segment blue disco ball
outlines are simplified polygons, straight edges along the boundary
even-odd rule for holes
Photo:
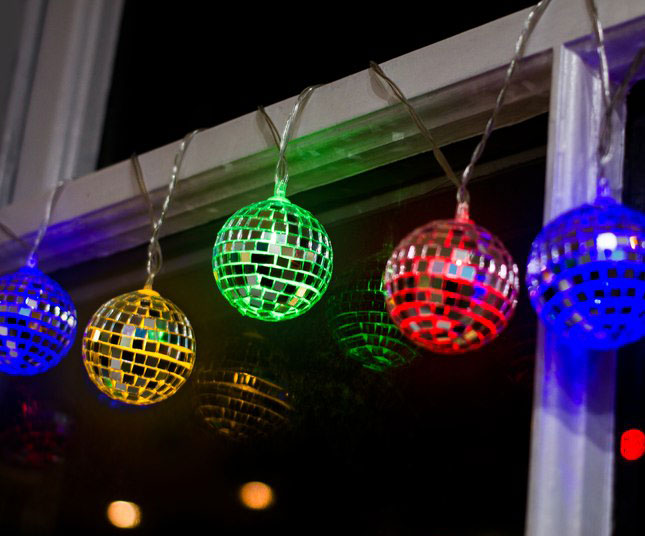
[[[645,215],[622,205],[607,197],[600,197],[592,204],[585,204],[565,213],[547,225],[533,242],[528,264],[526,280],[532,305],[545,324],[555,333],[575,344],[579,344],[591,349],[612,349],[637,340],[643,335],[645,324]]]
[[[71,299],[63,288],[37,268],[26,266],[15,272],[0,277],[0,372],[15,375],[33,375],[41,373],[55,366],[66,354],[74,340],[77,323],[77,314]]]

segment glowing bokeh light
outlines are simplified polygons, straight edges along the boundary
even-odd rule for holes
[[[274,494],[272,488],[263,482],[254,481],[244,484],[240,489],[240,499],[245,506],[250,509],[257,510],[265,509],[272,505],[274,501]]]
[[[629,461],[635,461],[642,457],[645,452],[645,433],[638,429],[630,429],[622,433],[620,448],[622,457]]]
[[[141,519],[141,514],[139,506],[133,502],[119,500],[110,503],[107,509],[107,516],[109,521],[117,528],[129,529],[139,526]]]

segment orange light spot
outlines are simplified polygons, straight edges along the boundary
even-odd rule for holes
[[[135,528],[140,524],[141,514],[139,506],[134,503],[126,501],[114,501],[108,505],[107,514],[108,519],[116,528]]]
[[[258,510],[265,509],[272,505],[274,501],[274,496],[272,488],[263,482],[249,482],[240,487],[240,499],[247,508]]]

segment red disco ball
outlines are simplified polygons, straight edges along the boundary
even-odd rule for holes
[[[392,253],[385,269],[386,304],[393,321],[408,338],[418,345],[436,353],[453,354],[474,350],[491,341],[506,327],[517,303],[520,282],[517,265],[499,239],[469,219],[467,208],[460,205],[456,219],[433,221],[415,230],[402,240]]]

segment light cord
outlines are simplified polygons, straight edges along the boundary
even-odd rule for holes
[[[57,183],[53,190],[52,190],[48,201],[46,205],[45,215],[38,230],[37,234],[26,261],[27,266],[32,268],[36,267],[38,263],[37,252],[50,224],[53,212],[62,192],[69,182],[71,182],[71,179],[64,180],[60,179]]]
[[[428,141],[431,147],[436,160],[448,178],[459,188],[461,184],[454,171],[429,130],[424,124],[416,111],[397,84],[385,74],[381,67],[375,61],[370,61],[370,69],[380,77],[390,88],[393,93],[405,107],[420,132]]]
[[[623,101],[630,83],[638,71],[645,58],[645,47],[641,48],[635,55],[627,70],[626,74],[619,86],[612,92],[603,28],[599,18],[597,7],[594,0],[586,0],[587,9],[591,22],[596,42],[596,49],[599,59],[599,71],[604,110],[601,116],[596,157],[598,169],[597,196],[602,197],[611,197],[611,191],[610,181],[607,176],[607,166],[613,157],[612,124],[614,112]]]
[[[599,18],[597,7],[594,0],[585,0],[588,13],[590,17],[592,26],[596,41],[596,49],[600,63],[600,78],[602,95],[605,107],[609,108],[611,104],[611,93],[608,62],[606,52],[604,36],[604,31]]]
[[[498,114],[502,107],[513,76],[521,59],[523,58],[529,38],[551,0],[541,0],[532,8],[523,25],[523,27],[515,46],[515,51],[512,59],[508,66],[503,85],[497,97],[493,111],[485,127],[484,132],[472,155],[469,163],[463,171],[461,184],[458,192],[457,199],[459,203],[469,203],[469,195],[466,188],[468,183],[472,176],[476,164],[482,155],[488,140],[493,131]]]
[[[146,186],[142,168],[137,154],[133,153],[130,158],[132,164],[135,172],[135,176],[141,193],[146,203],[150,220],[151,228],[154,228],[154,207],[148,190]]]
[[[269,129],[274,142],[279,151],[280,145],[281,139],[280,134],[275,124],[266,111],[264,107],[260,105],[258,108],[258,112],[263,119],[267,125]]]
[[[275,178],[274,197],[285,198],[288,179],[289,177],[286,156],[287,147],[292,135],[294,126],[312,92],[320,86],[316,85],[305,88],[299,95],[286,123],[280,140],[278,161],[276,165]]]
[[[163,260],[161,248],[159,242],[159,233],[169,207],[175,188],[180,170],[187,150],[195,135],[202,130],[198,129],[191,132],[184,137],[180,143],[178,150],[175,156],[168,188],[168,192],[164,200],[158,220],[154,222],[151,236],[148,247],[147,270],[147,279],[145,285],[145,289],[151,289],[156,275],[158,274],[161,268]]]
[[[406,108],[408,112],[422,134],[429,142],[437,161],[447,176],[455,185],[458,189],[457,196],[458,205],[456,219],[461,220],[468,220],[470,197],[467,189],[467,185],[472,176],[475,166],[482,155],[489,138],[494,128],[497,117],[504,103],[513,75],[516,71],[519,63],[524,55],[529,38],[551,0],[541,0],[532,9],[524,22],[522,30],[515,46],[515,52],[507,68],[504,82],[497,96],[493,111],[485,126],[481,139],[475,148],[468,164],[462,172],[461,179],[457,178],[451,166],[430,132],[401,90],[383,71],[375,62],[370,62],[370,69],[386,82],[394,94]]]

